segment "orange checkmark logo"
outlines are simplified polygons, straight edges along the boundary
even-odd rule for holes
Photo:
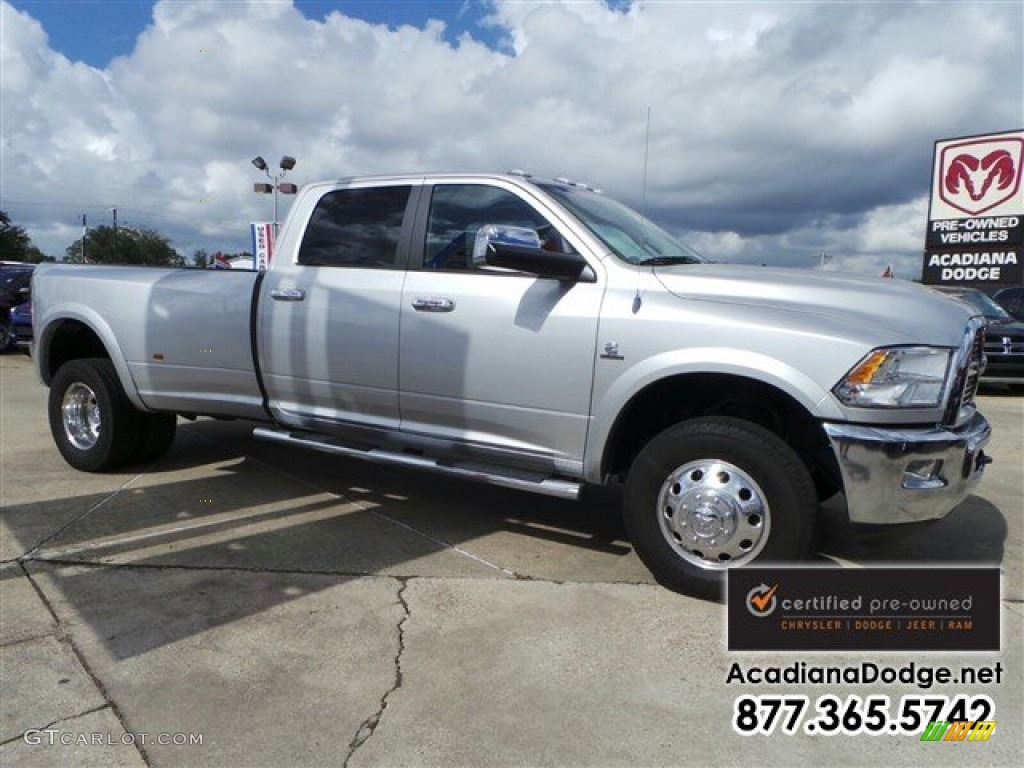
[[[778,587],[778,583],[768,588],[766,584],[762,584],[749,592],[747,597],[751,607],[751,612],[757,615],[769,613],[774,609],[774,597]]]

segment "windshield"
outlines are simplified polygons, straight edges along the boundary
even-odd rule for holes
[[[541,183],[540,187],[566,207],[570,211],[619,258],[631,264],[656,265],[687,263],[702,263],[706,261],[701,255],[631,209],[607,197],[585,189],[550,183]]]
[[[974,308],[982,313],[986,318],[994,320],[1007,321],[1014,319],[1007,311],[986,294],[979,291],[945,291],[950,295],[969,304]]]

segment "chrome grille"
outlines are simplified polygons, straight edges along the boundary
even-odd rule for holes
[[[995,336],[997,337],[987,338],[984,348],[986,355],[996,355],[1000,356],[1009,355],[1024,355],[1024,340],[1014,339],[1007,337]]]
[[[944,416],[944,424],[955,426],[967,420],[974,411],[974,402],[977,392],[980,378],[985,366],[985,324],[979,317],[970,321],[962,343],[954,358],[955,373],[950,396]]]
[[[976,330],[967,365],[967,372],[960,406],[973,404],[978,387],[980,377],[985,367],[984,345],[985,341],[985,328]]]

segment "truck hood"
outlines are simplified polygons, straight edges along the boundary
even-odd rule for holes
[[[768,310],[805,315],[807,325],[835,327],[838,320],[854,336],[875,337],[885,344],[925,344],[941,346],[958,346],[962,340],[967,322],[973,313],[968,308],[920,285],[897,279],[863,277],[798,269],[770,268],[743,265],[699,264],[655,268],[655,275],[668,292],[682,299],[752,307],[761,312]]]

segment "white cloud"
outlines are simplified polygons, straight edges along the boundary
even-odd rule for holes
[[[921,197],[904,204],[878,207],[869,212],[863,219],[857,229],[851,243],[853,250],[866,253],[891,253],[895,251],[910,251],[920,248],[926,233],[928,208],[928,197]]]
[[[718,260],[762,264],[783,264],[836,271],[872,274],[881,274],[889,264],[896,269],[898,278],[919,279],[928,210],[928,197],[919,197],[907,203],[874,208],[862,216],[851,219],[829,216],[794,227],[780,234],[766,234],[744,237],[735,232],[691,233],[685,239],[700,251],[714,255]]]
[[[488,23],[505,31],[509,46],[496,51],[463,35],[455,45],[446,42],[442,23],[392,29],[333,13],[320,22],[307,19],[287,2],[162,2],[132,52],[99,71],[52,51],[34,19],[2,3],[3,173],[0,202],[49,253],[62,254],[78,213],[120,204],[128,220],[168,232],[178,249],[247,247],[247,221],[270,217],[270,199],[252,194],[252,182],[262,180],[248,160],[261,153],[273,164],[282,153],[299,158],[292,179],[303,182],[357,173],[524,168],[540,174],[583,178],[634,205],[641,203],[646,110],[652,109],[647,201],[652,216],[720,257],[753,262],[813,264],[821,249],[836,254],[835,262],[873,271],[878,263],[919,261],[924,232],[921,198],[927,191],[932,145],[939,138],[1020,127],[1022,112],[1021,6],[1016,3],[635,3],[623,10],[597,2],[530,3],[496,0]]]

